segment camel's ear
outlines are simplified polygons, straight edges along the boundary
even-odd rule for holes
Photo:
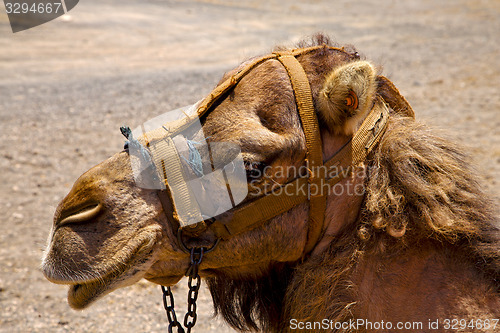
[[[377,94],[381,96],[384,100],[395,113],[408,117],[415,118],[414,112],[407,100],[403,97],[395,86],[390,80],[383,76],[378,76],[377,81],[378,85]]]
[[[339,67],[332,71],[327,77],[318,97],[320,113],[323,119],[334,133],[340,134],[351,135],[355,133],[366,116],[370,111],[376,91],[376,71],[373,65],[365,61],[356,61]]]

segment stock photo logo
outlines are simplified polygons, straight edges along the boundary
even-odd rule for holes
[[[5,9],[13,32],[14,33],[32,28],[48,22],[67,13],[78,4],[79,0],[4,0]]]

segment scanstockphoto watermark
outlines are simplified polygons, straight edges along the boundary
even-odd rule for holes
[[[300,321],[296,319],[291,319],[289,324],[290,330],[351,330],[356,331],[361,330],[392,331],[408,331],[453,330],[484,330],[494,332],[498,329],[498,325],[499,319],[458,319],[429,319],[426,321],[399,321],[395,322],[382,320],[378,321],[372,321],[365,319],[350,319],[346,321],[336,321],[325,319],[318,321]]]
[[[366,166],[363,165],[355,167],[330,166],[332,167],[322,166],[311,168],[304,166],[297,167],[291,166],[267,166],[254,172],[249,182],[249,192],[255,195],[270,195],[305,196],[309,199],[316,196],[329,195],[342,196],[340,195],[360,196],[365,194],[365,185],[363,181],[355,181],[365,179],[369,173],[374,172],[374,166]],[[317,175],[320,179],[315,183],[305,182],[289,182],[284,185],[275,180],[306,178],[311,174]]]
[[[4,0],[5,10],[9,20],[13,33],[14,33],[32,28],[48,22],[67,13],[77,5],[80,0]]]
[[[423,322],[419,321],[411,322],[398,322],[394,323],[390,321],[371,321],[364,319],[350,319],[347,321],[336,321],[325,319],[321,321],[299,321],[295,319],[290,319],[290,329],[295,330],[356,330],[354,331],[363,330],[415,330],[419,331],[423,330],[424,326]]]

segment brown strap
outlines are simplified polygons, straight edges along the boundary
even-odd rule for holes
[[[386,127],[388,123],[389,111],[385,102],[379,98],[375,105],[351,140],[329,160],[324,163],[327,170],[335,168],[339,169],[339,172],[345,172],[342,168],[348,166],[354,166],[364,161],[373,148],[380,140],[381,135],[385,132]]]
[[[275,191],[248,203],[239,206],[233,210],[219,217],[210,227],[219,238],[227,239],[238,234],[255,228],[267,221],[291,209],[299,204],[307,202],[308,198],[308,180],[304,178],[298,178]],[[364,121],[351,141],[340,150],[329,160],[325,164],[326,173],[330,178],[320,184],[327,188],[332,188],[335,184],[349,176],[353,166],[363,161],[380,140],[387,127],[389,112],[386,104],[379,100]]]
[[[203,117],[211,108],[215,104],[253,69],[259,65],[269,60],[278,58],[282,54],[288,54],[293,57],[309,53],[318,49],[324,49],[335,50],[345,52],[342,48],[333,47],[325,45],[319,45],[306,48],[297,49],[281,53],[277,52],[255,59],[235,74],[219,85],[199,104],[197,113],[199,118]],[[175,126],[169,125],[169,132],[171,136],[184,130],[192,124],[192,118],[186,117],[175,124]],[[150,132],[151,141],[160,139],[165,135],[165,131],[162,129],[158,129]]]
[[[282,186],[274,191],[263,196],[251,202],[239,206],[233,210],[218,217],[216,221],[210,226],[217,236],[227,240],[230,237],[255,228],[269,220],[288,211],[298,205],[307,202],[310,197],[308,178],[299,178]],[[338,182],[344,178],[342,173],[339,173],[330,179],[320,181],[321,188],[334,186]]]
[[[342,49],[323,45],[286,52],[279,52],[256,59],[240,71],[215,88],[212,92],[198,107],[198,117],[205,115],[217,101],[233,88],[242,78],[258,65],[270,59],[278,59],[286,69],[291,81],[306,139],[307,154],[306,156],[309,175],[308,179],[300,178],[283,186],[292,195],[280,195],[270,194],[259,198],[252,202],[242,205],[223,215],[210,226],[217,236],[226,239],[232,236],[257,227],[262,223],[285,212],[302,203],[309,201],[310,208],[309,215],[309,230],[304,254],[310,252],[314,247],[321,234],[326,206],[326,197],[322,191],[317,195],[309,197],[311,185],[321,189],[325,186],[332,186],[348,176],[343,172],[339,172],[326,181],[323,167],[321,138],[309,83],[303,68],[295,57],[321,48],[325,48],[342,51]],[[330,159],[327,163],[328,167],[341,166],[340,170],[345,170],[365,159],[367,155],[380,139],[386,127],[388,113],[386,105],[382,103],[382,112],[376,105],[371,111],[352,140]],[[171,135],[189,127],[193,119],[188,117],[169,130]],[[164,131],[148,132],[154,144],[158,141],[163,141]],[[166,198],[161,193],[162,205]]]
[[[290,79],[295,96],[295,98],[305,137],[306,145],[306,163],[309,173],[308,182],[310,186],[320,189],[325,175],[318,174],[322,169],[323,161],[322,144],[319,126],[315,110],[309,81],[303,68],[294,55],[290,53],[279,53],[278,59],[286,69]],[[304,253],[310,252],[317,242],[321,234],[324,221],[326,205],[326,196],[320,190],[318,194],[310,197],[309,210],[308,234]]]
[[[215,88],[200,105],[198,109],[198,116],[202,117],[218,100],[222,96],[232,88],[245,76],[253,69],[265,61],[272,59],[277,59],[281,54],[286,53],[295,56],[301,55],[323,48],[346,52],[341,48],[333,47],[325,45],[319,45],[306,48],[302,48],[282,53],[277,52],[258,58],[254,60],[241,70],[229,78],[224,82]]]
[[[299,178],[281,187],[274,192],[269,193],[251,202],[241,205],[217,218],[217,220],[210,226],[220,238],[227,239],[234,235],[253,229],[272,218],[284,213],[294,207],[307,201],[308,195],[308,183],[306,178]]]

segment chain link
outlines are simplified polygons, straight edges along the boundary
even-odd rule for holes
[[[170,287],[161,286],[163,294],[163,302],[169,324],[168,329],[168,333],[173,333],[173,328],[177,328],[177,333],[190,333],[192,328],[195,326],[197,318],[197,312],[196,314],[197,307],[196,302],[198,298],[198,295],[201,284],[201,279],[198,273],[199,267],[203,258],[204,248],[192,248],[190,252],[190,265],[186,273],[188,277],[188,309],[184,318],[184,323],[185,331],[181,324],[177,319],[175,312],[174,296],[171,291]]]
[[[175,307],[174,301],[174,297],[170,287],[161,286],[163,294],[163,302],[169,324],[168,329],[168,333],[172,333],[174,327],[177,327],[177,333],[184,333],[184,330],[181,325],[176,316],[174,307]]]
[[[186,314],[184,318],[184,325],[187,329],[190,333],[192,326],[193,328],[195,324],[197,319],[197,312],[196,314],[197,307],[196,302],[198,297],[198,293],[201,283],[201,279],[199,275],[195,278],[195,282],[194,286],[192,283],[193,279],[190,275],[188,282],[189,289],[188,294],[188,309]]]

